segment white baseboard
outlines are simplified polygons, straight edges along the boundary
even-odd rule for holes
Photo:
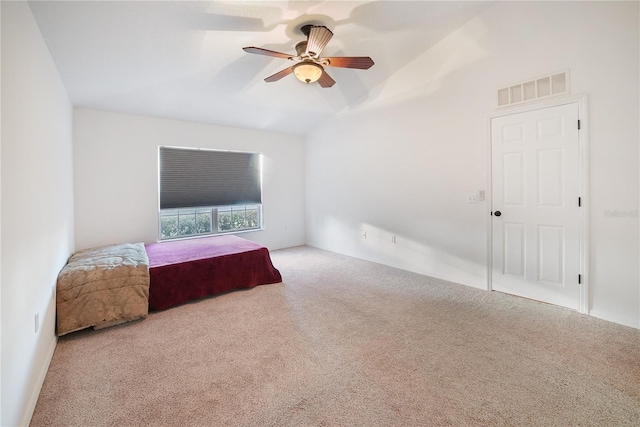
[[[53,356],[55,349],[56,349],[58,337],[55,335],[47,352],[46,363],[43,364],[37,377],[36,386],[32,391],[31,395],[28,400],[22,419],[20,426],[29,427],[38,399],[41,390]]]
[[[635,319],[629,318],[625,318],[616,316],[612,316],[610,313],[604,312],[597,310],[591,310],[589,313],[590,316],[598,318],[603,320],[637,329],[640,329],[640,325]]]

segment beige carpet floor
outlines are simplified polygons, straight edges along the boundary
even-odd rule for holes
[[[60,338],[32,420],[31,426],[528,426],[640,426],[640,331],[559,308],[494,292],[483,291],[307,247],[272,251],[273,264],[282,272],[283,283],[229,293],[151,314],[147,319],[98,331],[82,331]]]

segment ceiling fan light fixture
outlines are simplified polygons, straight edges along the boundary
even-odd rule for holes
[[[307,84],[315,82],[319,80],[322,75],[324,70],[320,65],[313,62],[308,62],[304,61],[293,66],[293,72],[296,78],[302,82]]]
[[[295,64],[280,71],[264,79],[267,83],[275,82],[293,73],[297,79],[306,84],[317,82],[322,89],[332,87],[336,82],[322,67],[331,67],[348,68],[365,70],[370,68],[374,63],[370,57],[324,57],[320,56],[333,34],[327,27],[309,24],[302,26],[301,31],[308,39],[295,44],[296,55],[293,55],[252,46],[242,48],[247,53],[264,55],[293,61]]]

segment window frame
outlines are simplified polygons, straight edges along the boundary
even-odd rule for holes
[[[190,208],[175,208],[159,210],[158,219],[158,241],[166,241],[205,237],[219,235],[244,233],[264,230],[263,223],[263,208],[262,204],[248,204],[246,205],[230,205]],[[233,211],[240,207],[245,213],[245,221],[246,219],[246,211],[255,209],[257,214],[257,225],[254,227],[241,228],[225,230],[220,230],[219,215],[219,211],[224,211],[231,210],[233,216]],[[186,213],[182,216],[193,215],[197,223],[197,215],[203,211],[210,213],[209,232],[185,234],[180,234],[180,211],[194,211],[194,214]],[[174,236],[163,236],[163,223],[162,216],[178,216],[178,234]]]

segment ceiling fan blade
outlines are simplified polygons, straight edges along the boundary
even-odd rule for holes
[[[331,39],[333,37],[333,33],[325,26],[312,26],[310,29],[307,44],[306,53],[311,56],[319,56],[322,51]]]
[[[327,57],[321,59],[328,61],[328,65],[334,67],[361,69],[365,70],[370,68],[374,64],[373,60],[369,57]]]
[[[323,70],[323,72],[318,82],[322,88],[327,88],[332,86],[336,83],[331,76]]]
[[[291,59],[292,57],[291,55],[287,54],[266,49],[255,47],[244,47],[243,50],[248,53],[264,55],[268,56],[281,58],[286,59]]]
[[[267,82],[273,82],[277,81],[290,74],[293,72],[293,67],[289,67],[289,68],[284,69],[264,79],[266,83]]]

